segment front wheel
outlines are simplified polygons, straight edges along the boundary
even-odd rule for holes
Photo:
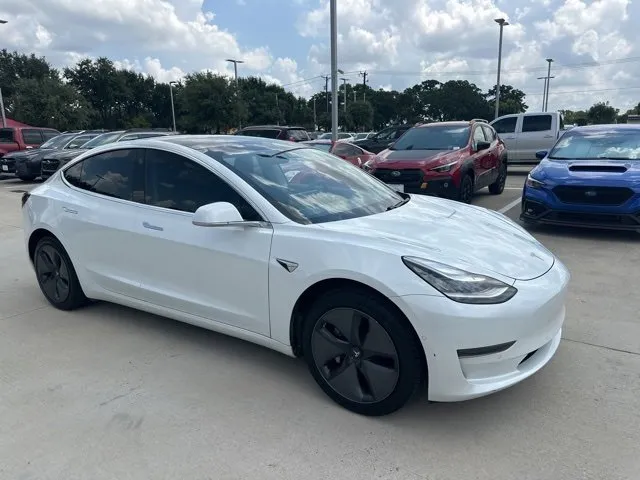
[[[359,414],[371,416],[387,415],[401,408],[411,397],[421,383],[423,376],[421,347],[406,321],[382,299],[357,289],[332,291],[317,299],[307,315],[303,336],[304,356],[313,377],[326,394],[336,402],[347,409]]]
[[[473,194],[473,181],[470,175],[466,175],[462,178],[458,193],[458,201],[465,203],[470,204]]]
[[[495,182],[488,186],[490,193],[495,195],[503,193],[506,184],[507,172],[507,165],[506,161],[502,161],[499,170],[498,177]]]

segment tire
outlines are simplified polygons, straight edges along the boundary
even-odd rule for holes
[[[495,195],[502,194],[504,190],[506,182],[507,174],[507,163],[506,159],[502,159],[499,172],[498,177],[495,182],[488,186],[490,193]]]
[[[30,175],[26,176],[18,176],[19,179],[23,181],[28,182],[35,180],[37,177],[34,175]]]
[[[404,318],[398,318],[398,313],[382,299],[358,289],[342,289],[328,292],[316,300],[306,315],[303,332],[303,352],[311,374],[325,393],[338,404],[351,411],[365,416],[380,416],[392,413],[407,403],[421,384],[426,372],[423,366],[422,349],[415,334]],[[375,343],[375,353],[371,349]]]
[[[470,204],[473,196],[474,191],[473,182],[471,175],[465,174],[461,181],[461,183],[458,192],[458,196],[457,200],[463,203]]]
[[[38,283],[43,294],[50,304],[61,310],[74,310],[87,304],[88,300],[83,292],[72,263],[67,253],[58,240],[50,236],[41,238],[35,249],[33,261]]]

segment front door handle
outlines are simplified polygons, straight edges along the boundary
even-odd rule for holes
[[[68,207],[63,207],[63,211],[66,213],[73,214],[77,214],[78,212],[77,210],[66,208]]]
[[[544,138],[554,138],[554,136],[552,135],[545,135]]]
[[[143,222],[143,227],[149,229],[158,231],[162,231],[164,230],[163,227],[153,225],[147,222]]]

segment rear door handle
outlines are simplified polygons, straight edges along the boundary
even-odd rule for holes
[[[552,135],[545,135],[544,138],[554,138],[554,136]]]
[[[162,231],[164,230],[163,227],[153,225],[147,222],[143,222],[143,227],[149,229],[158,231]]]
[[[79,212],[76,210],[70,209],[66,207],[63,207],[63,211],[66,213],[72,214],[76,214]]]

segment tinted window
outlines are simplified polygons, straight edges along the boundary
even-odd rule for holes
[[[39,145],[43,143],[42,136],[40,130],[34,129],[23,129],[22,132],[23,139],[25,144],[30,145]]]
[[[523,123],[522,132],[533,132],[546,131],[551,130],[552,120],[551,115],[532,115],[528,116],[523,116]]]
[[[54,131],[50,130],[42,130],[42,134],[45,141],[50,139],[54,138],[59,135],[59,132]]]
[[[143,186],[143,164],[139,149],[128,149],[102,153],[86,159],[65,171],[64,176],[72,184],[83,189],[111,197],[134,201],[143,201]]]
[[[0,129],[0,143],[14,143],[15,141],[14,133],[14,129],[12,128],[4,128]]]
[[[360,154],[360,150],[350,144],[338,143],[334,148],[332,153],[339,156],[354,156]]]
[[[265,138],[277,139],[281,132],[280,130],[276,129],[252,129],[250,130],[243,130],[236,133],[237,135],[246,136],[262,137]]]
[[[376,140],[380,141],[389,140],[389,141],[395,138],[395,135],[397,131],[397,129],[393,128],[389,128],[381,131],[375,136]]]
[[[193,213],[201,206],[216,202],[228,202],[236,206],[245,220],[256,221],[262,220],[255,210],[231,187],[212,172],[200,165],[179,155],[159,150],[146,149],[146,185],[145,200],[147,204],[160,207]]]
[[[495,134],[492,128],[486,125],[483,125],[482,127],[484,131],[485,137],[488,142],[493,142],[496,138]]]
[[[482,141],[482,142],[486,141],[486,139],[483,130],[481,126],[477,126],[474,130],[473,134],[473,138],[474,142]]]
[[[67,135],[58,135],[48,140],[40,146],[40,148],[47,149],[51,148],[52,149],[58,149],[63,147],[68,141],[71,137]]]
[[[517,117],[507,117],[509,118],[504,118],[493,123],[492,122],[492,126],[498,134],[503,133],[515,133],[517,121]]]
[[[429,126],[412,128],[403,135],[392,147],[393,150],[451,150],[461,148],[466,146],[469,140],[470,132],[470,127],[466,125],[429,124]]]

